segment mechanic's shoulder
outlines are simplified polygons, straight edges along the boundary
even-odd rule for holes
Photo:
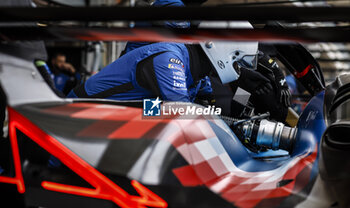
[[[184,49],[185,48],[185,44],[181,43],[169,42],[159,42],[161,43],[156,43],[149,45],[155,48],[163,48],[169,51],[180,51]]]

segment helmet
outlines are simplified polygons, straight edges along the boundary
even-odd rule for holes
[[[257,65],[258,47],[258,42],[249,42],[227,41],[213,41],[209,42],[203,42],[199,44],[211,62],[220,78],[222,83],[225,84],[237,80],[239,77],[241,67],[249,69],[256,69]],[[213,22],[203,21],[199,24],[199,28],[240,28],[253,28],[249,22],[245,21],[215,21]]]
[[[240,71],[240,67],[255,70],[257,66],[258,46],[258,42],[235,42],[215,41],[210,42],[204,42],[200,43],[201,48],[202,48],[207,56],[214,67],[222,83],[225,84],[237,80],[239,77]]]

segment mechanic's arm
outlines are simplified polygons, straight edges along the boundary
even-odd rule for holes
[[[163,100],[170,101],[179,101],[190,102],[186,80],[186,68],[182,65],[183,61],[181,56],[175,53],[169,52],[160,54],[153,59],[153,64],[156,77],[158,86]],[[179,60],[178,64],[170,61],[170,60]]]

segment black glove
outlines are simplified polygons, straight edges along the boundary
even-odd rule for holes
[[[275,84],[277,88],[278,92],[279,99],[282,104],[284,104],[284,106],[289,107],[291,104],[291,100],[292,96],[289,90],[289,88],[285,78],[281,70],[280,69],[278,70],[273,70],[274,75],[275,79]],[[276,64],[277,66],[277,63]]]
[[[272,82],[277,91],[278,100],[286,107],[289,107],[291,104],[291,97],[292,97],[285,79],[284,75],[276,62],[271,58],[267,55],[266,55],[259,51],[258,70],[260,72]]]
[[[271,91],[273,90],[273,88],[270,81],[260,73],[258,71],[246,69],[247,68],[242,68],[240,69],[241,73],[240,76],[238,80],[239,82],[238,86],[251,93],[252,94],[260,95],[267,94]]]

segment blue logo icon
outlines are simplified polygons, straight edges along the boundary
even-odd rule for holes
[[[160,103],[163,101],[159,100],[159,97],[155,98],[157,99],[144,99],[143,102],[143,116],[160,116],[161,114],[161,107]]]

